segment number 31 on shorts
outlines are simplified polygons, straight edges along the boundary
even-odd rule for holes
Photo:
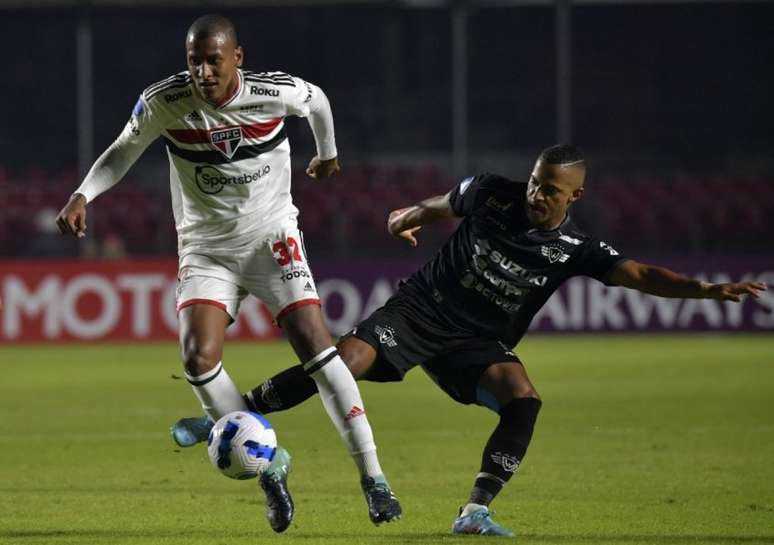
[[[286,242],[284,241],[277,241],[271,246],[276,260],[279,265],[285,267],[293,261],[300,263],[303,263],[303,258],[300,251],[298,242],[292,237],[288,237]]]

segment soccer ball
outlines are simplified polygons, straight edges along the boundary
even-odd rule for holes
[[[243,480],[256,477],[262,474],[268,467],[275,454],[277,443],[275,432],[268,420],[258,413],[243,411],[234,411],[223,416],[215,424],[208,437],[208,452],[211,462],[221,473],[230,478]]]

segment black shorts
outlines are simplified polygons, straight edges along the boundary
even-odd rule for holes
[[[452,331],[426,319],[399,293],[345,336],[353,336],[371,345],[378,352],[374,366],[365,379],[384,382],[401,381],[407,372],[418,365],[450,396],[457,401],[466,404],[477,403],[482,404],[478,394],[478,383],[483,372],[491,365],[504,362],[522,363],[508,346],[498,340],[476,337]]]

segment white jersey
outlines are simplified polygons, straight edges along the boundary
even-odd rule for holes
[[[285,131],[284,117],[291,115],[302,117],[314,114],[310,120],[321,160],[336,157],[330,108],[323,92],[314,85],[281,72],[257,73],[239,70],[237,88],[233,96],[217,107],[204,100],[196,91],[188,71],[179,73],[148,87],[141,95],[122,134],[97,162],[77,192],[83,193],[89,201],[116,182],[149,144],[159,136],[164,139],[169,157],[171,198],[178,235],[178,249],[181,256],[192,251],[227,252],[250,243],[277,222],[298,215],[290,194],[291,173],[290,148]]]

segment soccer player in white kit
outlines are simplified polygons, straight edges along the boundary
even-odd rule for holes
[[[248,409],[245,401],[221,362],[226,327],[236,318],[240,302],[250,293],[264,301],[318,387],[325,408],[357,464],[372,521],[377,524],[399,518],[401,509],[380,468],[373,436],[356,383],[335,348],[323,320],[315,284],[306,259],[302,235],[297,226],[297,210],[290,197],[291,168],[290,149],[283,122],[287,116],[308,117],[318,151],[305,172],[314,179],[328,178],[339,170],[332,115],[328,99],[318,86],[281,72],[252,72],[241,69],[243,54],[232,23],[221,15],[203,15],[192,24],[185,39],[188,69],[144,89],[124,130],[98,159],[56,219],[62,233],[85,237],[87,203],[118,182],[151,142],[162,136],[169,156],[171,197],[178,236],[179,267],[177,300],[181,352],[187,378],[208,417],[214,420],[232,411]],[[267,497],[267,516],[274,531],[283,532],[293,519],[294,506],[286,485],[290,456],[280,448],[272,464],[260,481]],[[196,443],[198,429],[189,422],[172,429],[176,440],[184,446]]]

